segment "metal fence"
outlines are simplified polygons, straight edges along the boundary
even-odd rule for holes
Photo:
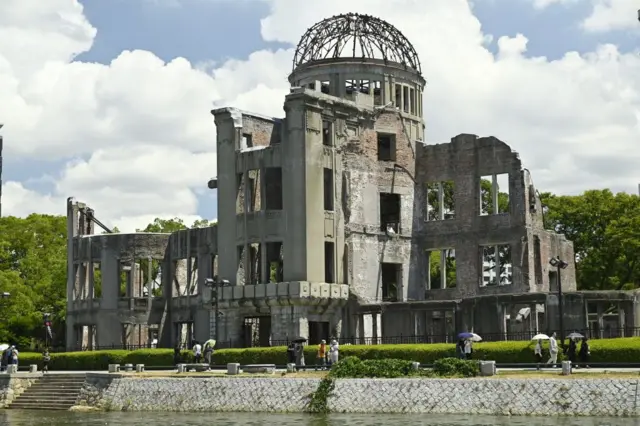
[[[335,338],[340,345],[377,345],[453,343],[457,341],[457,333],[448,334],[381,336],[383,337],[347,337]],[[627,327],[623,328],[592,329],[574,330],[565,330],[565,337],[573,333],[577,333],[590,339],[603,339],[625,337],[640,337],[640,327]],[[484,342],[506,341],[530,341],[537,334],[542,333],[550,335],[554,331],[528,331],[513,333],[498,333],[480,334]],[[155,345],[149,344],[145,345],[113,345],[88,347],[80,346],[70,349],[74,351],[109,350],[126,350],[130,351],[142,349],[153,349]],[[216,349],[237,348],[244,348],[249,347],[244,339],[236,340],[221,340],[216,343]],[[253,345],[253,347],[276,347],[287,346],[292,340],[270,340],[266,345]],[[66,352],[66,348],[49,348],[50,352]],[[555,331],[559,338],[561,332]],[[184,345],[183,349],[191,348]],[[314,344],[319,342],[308,342]]]

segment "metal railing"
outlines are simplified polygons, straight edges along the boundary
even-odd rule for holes
[[[453,343],[457,342],[457,333],[449,334],[407,335],[372,337],[341,337],[336,339],[340,345],[377,345]],[[640,327],[624,327],[626,328],[588,329],[579,330],[571,329],[565,330],[565,337],[573,333],[578,333],[590,339],[602,339],[626,337],[640,337]],[[513,332],[501,333],[481,333],[482,340],[486,342],[509,341],[530,341],[538,332],[550,335],[554,331],[538,331]],[[259,343],[255,342],[250,343],[243,339],[235,340],[218,340],[215,349],[258,347],[277,347],[286,346],[292,341],[285,339]],[[101,346],[78,346],[71,349],[71,351],[114,350],[126,350],[130,351],[144,349],[151,349],[156,346],[150,344],[136,345],[114,345]],[[66,348],[49,348],[49,352],[66,352]],[[559,331],[555,331],[558,337],[560,335]],[[185,345],[182,349],[189,349]],[[315,344],[319,342],[309,342]]]

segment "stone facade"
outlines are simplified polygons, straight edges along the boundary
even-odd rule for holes
[[[13,375],[6,374],[0,375],[0,406],[4,407],[8,406],[11,402],[21,394],[35,382],[38,378],[42,376],[40,373],[32,373],[28,374],[24,373],[11,374]]]
[[[329,411],[337,413],[363,413],[486,414],[498,415],[581,416],[640,416],[639,380],[593,379],[479,379],[336,379],[335,387],[328,400]],[[310,398],[319,385],[320,379],[261,378],[138,378],[114,377],[107,387],[107,380],[88,377],[86,395],[91,394],[92,398],[85,398],[83,404],[109,410],[156,411],[296,412],[307,412]]]

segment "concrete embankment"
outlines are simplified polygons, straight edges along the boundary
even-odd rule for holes
[[[329,412],[352,413],[413,413],[454,414],[610,416],[640,416],[639,379],[526,379],[476,378],[470,379],[337,379],[325,399]],[[155,378],[89,373],[78,401],[79,406],[94,407],[106,410],[154,411],[291,412],[304,412],[309,410],[309,403],[321,384],[321,379],[306,378],[198,377],[171,377]]]

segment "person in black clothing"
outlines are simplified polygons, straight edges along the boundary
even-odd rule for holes
[[[463,359],[467,358],[466,357],[465,350],[465,341],[461,339],[460,339],[456,347],[457,354],[458,358]]]
[[[587,365],[590,354],[590,350],[589,346],[588,339],[587,337],[583,337],[581,345],[579,352],[579,357],[581,364],[582,367],[586,368],[590,367]]]
[[[294,344],[293,342],[289,344],[287,348],[287,360],[289,364],[295,364],[296,360],[295,353],[295,342]]]
[[[175,347],[174,348],[174,365],[178,365],[180,363],[181,359],[181,347],[180,343],[176,343]]]
[[[49,370],[48,366],[51,358],[50,359],[50,355],[47,349],[45,349],[45,351],[43,353],[43,374],[47,374]]]
[[[571,362],[572,366],[576,364],[577,346],[575,339],[570,339],[569,347],[568,350],[567,354]]]

